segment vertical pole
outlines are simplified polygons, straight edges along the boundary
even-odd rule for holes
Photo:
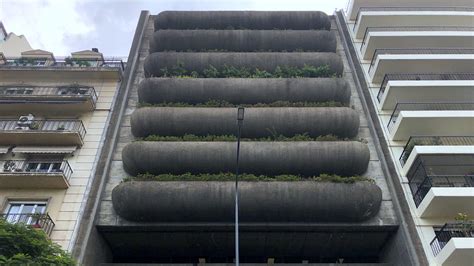
[[[241,131],[242,121],[238,119],[238,125],[237,146],[237,152],[236,167],[235,188],[235,260],[236,266],[239,266],[239,218],[238,220],[239,212],[238,206],[239,194],[238,186],[239,164],[240,142],[241,135]]]

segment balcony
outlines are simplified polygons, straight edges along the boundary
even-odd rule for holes
[[[354,20],[356,19],[361,8],[379,8],[381,7],[386,8],[395,7],[400,9],[401,7],[410,8],[426,8],[427,4],[426,0],[403,0],[391,1],[369,0],[349,0],[346,9],[347,16],[349,20]],[[472,6],[472,0],[450,0],[450,6],[467,7]],[[430,1],[429,5],[433,7],[446,7],[446,2],[442,0],[436,1]]]
[[[390,133],[392,140],[408,140],[410,136],[429,135],[439,136],[474,135],[474,107],[474,103],[398,103],[395,108],[388,122],[387,127]]]
[[[71,58],[57,58],[53,60],[46,58],[33,58],[29,57],[11,58],[6,58],[0,55],[0,79],[20,77],[26,75],[31,75],[32,78],[44,77],[45,73],[51,73],[52,76],[57,77],[59,71],[61,73],[62,77],[75,78],[81,77],[90,79],[99,78],[120,78],[125,68],[125,63],[120,59],[110,58],[112,59],[99,59],[89,58],[85,59]]]
[[[418,101],[429,102],[437,102],[444,101],[461,102],[465,101],[474,102],[474,87],[471,85],[474,84],[474,74],[470,73],[458,73],[456,74],[386,74],[378,92],[377,97],[380,104],[380,109],[385,110],[393,110],[398,102]]]
[[[424,27],[408,26],[404,27],[369,27],[366,29],[360,49],[364,60],[371,60],[376,48],[377,49],[392,49],[403,48],[407,49],[440,48],[454,48],[471,49],[474,42],[474,27]]]
[[[0,112],[7,115],[10,114],[43,112],[45,111],[53,113],[63,112],[75,113],[86,112],[94,110],[97,99],[97,95],[93,87],[83,86],[56,86],[52,87],[40,86],[20,86],[11,85],[7,86],[0,86]]]
[[[40,145],[44,146],[51,145],[83,145],[83,140],[85,136],[86,132],[85,128],[81,120],[65,120],[67,119],[55,120],[51,119],[43,120],[34,119],[29,116],[23,116],[18,119],[0,119],[0,145]]]
[[[373,55],[368,71],[372,83],[381,83],[386,74],[393,74],[416,73],[420,74],[441,73],[451,74],[458,73],[474,73],[474,49],[430,49],[376,49]]]
[[[474,215],[474,206],[472,203],[474,200],[474,154],[428,154],[418,155],[407,174],[408,183],[413,197],[414,202],[417,207],[420,216],[424,218],[431,217],[443,217],[441,218],[454,217],[458,213],[463,212],[471,216]]]
[[[20,223],[42,230],[49,236],[50,236],[52,232],[55,225],[49,214],[45,214],[19,213],[10,213],[6,214],[0,214],[0,218],[2,218],[11,223]]]
[[[426,3],[424,7],[361,7],[358,12],[353,29],[354,34],[356,39],[362,39],[368,27],[394,27],[417,26],[429,26],[434,27],[439,26],[472,27],[472,21],[474,8],[470,7],[426,7]]]
[[[461,221],[463,222],[448,223],[436,231],[435,238],[430,243],[431,248],[436,259],[437,265],[449,266],[466,265],[470,265],[474,260],[474,221]]]
[[[401,166],[404,167],[413,150],[416,146],[474,146],[474,136],[412,136],[408,141],[404,148],[404,149],[399,159]]]
[[[0,188],[17,188],[19,189],[30,188],[65,189],[69,187],[69,179],[73,172],[69,164],[66,160],[61,161],[55,160],[8,160],[6,161],[0,161],[0,165],[4,165],[0,170]]]

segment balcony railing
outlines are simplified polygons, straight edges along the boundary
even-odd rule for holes
[[[361,52],[367,40],[368,33],[371,32],[391,32],[398,31],[396,32],[411,31],[474,31],[474,27],[468,27],[448,26],[405,26],[401,27],[367,27],[365,31],[362,43],[360,49]]]
[[[401,111],[447,111],[452,110],[450,111],[458,110],[456,111],[465,110],[474,110],[474,103],[467,103],[397,103],[387,125],[388,130],[391,131],[396,123],[398,118]]]
[[[388,49],[377,49],[374,51],[372,59],[369,68],[368,72],[370,73],[374,65],[378,55],[385,54],[395,54],[399,55],[408,54],[474,54],[474,49],[454,48],[421,48],[417,49],[393,48]]]
[[[410,187],[412,191],[414,201],[417,208],[421,203],[432,187],[474,187],[474,175],[429,175],[431,176],[426,176],[424,180],[420,183],[417,182],[418,179],[412,178],[409,182]]]
[[[30,226],[34,228],[38,228],[42,230],[49,236],[50,236],[52,232],[55,225],[49,214],[42,214],[20,213],[9,213],[7,214],[0,214],[0,217],[4,219],[10,223],[21,223]]]
[[[67,160],[7,160],[5,161],[0,161],[0,165],[4,165],[0,170],[0,174],[22,174],[26,173],[31,174],[52,175],[56,175],[61,174],[68,180],[69,180],[73,172]]]
[[[451,6],[441,7],[402,7],[398,6],[400,7],[360,7],[357,14],[356,19],[354,23],[353,30],[355,30],[356,26],[357,26],[361,16],[361,12],[366,11],[467,11],[471,12],[474,11],[474,8],[470,7],[455,7]]]
[[[32,67],[43,68],[47,67],[68,68],[74,67],[75,68],[118,68],[122,71],[124,70],[125,66],[124,62],[120,59],[110,58],[102,60],[103,59],[89,59],[67,58],[57,58],[54,60],[47,58],[20,58],[0,58],[0,68],[17,67]]]
[[[41,132],[75,132],[79,133],[80,137],[84,138],[86,131],[84,126],[81,120],[40,120],[36,119],[32,120],[28,120],[26,119],[22,121],[21,118],[19,120],[9,119],[8,120],[4,119],[0,120],[0,132],[5,131],[18,131]]]
[[[474,221],[462,221],[464,222],[450,223],[446,223],[441,229],[437,231],[434,238],[431,242],[430,245],[434,255],[438,255],[441,251],[452,238],[470,238],[474,237]]]
[[[53,87],[45,86],[17,86],[12,85],[8,86],[0,86],[0,99],[5,98],[21,98],[33,96],[58,96],[91,97],[93,102],[96,103],[97,99],[97,95],[93,87],[85,86],[57,86]]]
[[[453,74],[387,74],[385,75],[380,88],[378,92],[377,97],[378,101],[381,102],[382,97],[385,91],[389,81],[394,80],[412,80],[416,81],[427,80],[474,80],[474,73],[455,73]]]
[[[474,146],[474,136],[413,136],[409,138],[399,159],[402,168],[405,164],[415,146],[464,146]]]

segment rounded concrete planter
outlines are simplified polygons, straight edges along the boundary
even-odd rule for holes
[[[336,37],[334,32],[323,30],[304,30],[300,31],[288,30],[159,30],[154,33],[153,37],[150,41],[150,52],[173,51],[185,51],[192,50],[198,52],[204,50],[222,50],[238,52],[273,51],[293,51],[298,50],[318,52],[336,52]]]
[[[184,68],[190,72],[194,71],[201,72],[211,66],[221,70],[224,66],[232,66],[238,68],[247,67],[245,68],[264,70],[273,72],[277,66],[282,66],[303,67],[305,64],[317,67],[320,66],[328,65],[331,71],[340,76],[343,70],[343,63],[340,57],[335,53],[314,53],[310,52],[304,53],[299,52],[275,53],[268,52],[232,53],[223,53],[217,52],[205,53],[185,52],[187,53],[173,52],[158,52],[148,55],[144,62],[145,77],[153,76],[158,77],[163,75],[161,69],[166,68],[170,69],[176,66],[180,63],[184,63]]]
[[[355,110],[345,107],[292,107],[266,108],[246,108],[244,124],[242,128],[242,137],[249,138],[267,137],[275,135],[293,136],[297,134],[307,133],[313,137],[331,134],[342,137],[353,137],[357,135],[359,126],[359,117]],[[202,135],[235,135],[237,108],[168,107],[143,107],[135,110],[131,117],[131,127],[134,137],[145,137],[149,135],[180,136],[187,134]]]
[[[214,78],[182,79],[178,78],[150,78],[142,80],[138,88],[139,101],[148,103],[181,102],[193,104],[203,103],[211,100],[222,100],[234,104],[246,104],[269,103],[278,101],[301,102],[321,102],[334,101],[346,104],[350,102],[351,91],[345,79],[341,78],[299,78],[295,79],[271,78],[254,79],[238,78],[228,78],[224,79]]]
[[[329,18],[325,13],[318,11],[300,11],[296,12],[288,11],[283,12],[255,11],[165,11],[158,14],[154,22],[155,30],[164,29],[227,29],[231,28],[238,29],[259,29],[263,30],[284,29],[306,30],[309,29],[324,29],[329,30],[331,26]]]
[[[378,212],[381,204],[382,196],[380,188],[374,184],[366,182],[359,182],[352,184],[302,181],[304,182],[239,182],[239,189],[239,218],[242,223],[311,223],[334,222],[360,222],[375,216]],[[143,221],[163,223],[232,223],[234,216],[234,196],[235,191],[233,182],[195,182],[191,181],[183,182],[176,181],[170,182],[145,181],[141,182],[132,181],[120,184],[113,189],[112,194],[113,207],[120,216],[131,221]]]
[[[292,174],[306,176],[316,176],[322,173],[349,176],[362,174],[366,171],[370,157],[367,145],[359,142],[351,141],[331,142],[322,141],[318,142],[241,142],[240,167],[241,173],[269,175]],[[131,175],[136,175],[141,173],[160,174],[207,173],[235,172],[236,142],[149,142],[134,142],[125,146],[122,152],[122,160],[125,171]]]

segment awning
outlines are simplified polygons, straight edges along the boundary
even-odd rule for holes
[[[25,153],[30,154],[43,153],[64,154],[69,154],[74,152],[77,148],[77,146],[17,146],[11,151],[14,153]]]
[[[11,147],[9,146],[0,146],[0,154],[6,154],[7,153],[9,148]]]

